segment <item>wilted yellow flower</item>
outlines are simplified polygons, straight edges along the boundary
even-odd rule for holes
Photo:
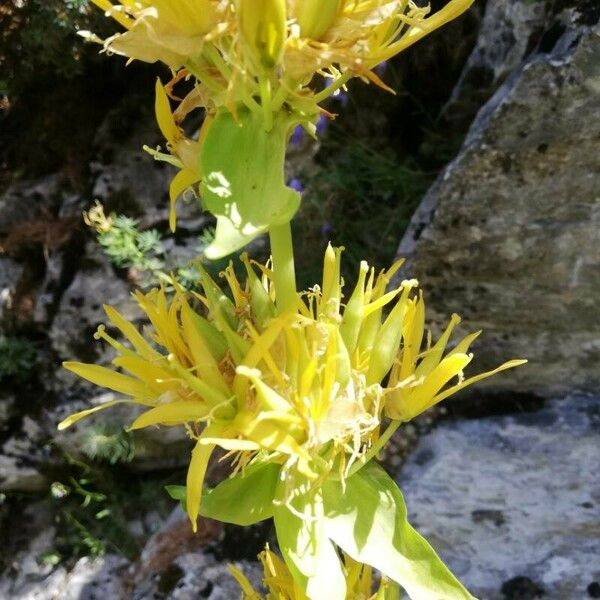
[[[473,356],[465,354],[477,334],[469,336],[442,357],[456,319],[436,344],[423,346],[424,305],[415,280],[405,281],[388,291],[390,280],[400,263],[377,275],[363,262],[355,289],[344,304],[340,272],[341,250],[329,246],[325,254],[322,284],[296,296],[296,306],[282,313],[276,310],[273,274],[268,265],[258,265],[259,274],[246,256],[241,257],[248,275],[243,286],[230,265],[222,274],[229,288],[229,296],[201,269],[202,294],[189,295],[175,284],[175,293],[170,300],[162,288],[145,294],[136,291],[136,299],[152,325],[144,336],[112,307],[105,307],[109,320],[129,343],[129,347],[110,337],[102,325],[96,335],[113,346],[119,355],[112,363],[125,374],[100,366],[70,362],[64,366],[83,378],[127,397],[74,414],[59,425],[62,429],[83,417],[119,402],[135,402],[148,408],[132,423],[131,430],[154,425],[184,425],[196,444],[191,456],[187,484],[187,510],[195,528],[204,476],[211,451],[217,445],[235,455],[234,469],[243,468],[255,457],[277,463],[316,485],[331,473],[343,480],[375,452],[383,414],[404,422],[462,387],[524,361],[510,361],[493,371],[462,381],[462,371]],[[192,307],[193,303],[206,306],[206,317]],[[393,307],[384,318],[383,311],[388,305]]]
[[[229,565],[229,570],[237,581],[242,591],[242,600],[309,600],[307,596],[294,579],[285,563],[268,547],[258,556],[263,566],[263,583],[268,593],[264,596],[256,591],[242,571],[233,565]],[[370,566],[358,563],[344,553],[344,561],[343,566],[346,583],[346,600],[400,600],[399,588],[384,577],[376,584],[373,577],[373,571]]]
[[[169,223],[171,230],[175,232],[176,222],[175,202],[182,193],[196,184],[201,180],[198,156],[200,149],[200,142],[186,137],[172,112],[168,96],[161,82],[157,79],[155,87],[155,113],[158,126],[166,141],[169,155],[145,146],[144,149],[156,159],[173,165],[180,169],[171,181],[169,189],[170,204]],[[189,96],[187,106],[183,105],[189,111],[195,107]],[[206,118],[204,122],[203,131],[209,125],[210,119]],[[179,119],[181,120],[186,116],[187,112]]]

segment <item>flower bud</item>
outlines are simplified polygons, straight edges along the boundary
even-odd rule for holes
[[[294,10],[294,15],[300,27],[300,32],[302,37],[310,38],[315,40],[319,40],[333,24],[344,4],[344,0],[296,0]]]
[[[275,66],[279,60],[286,34],[286,0],[240,0],[238,4],[238,15],[241,33],[250,56],[260,66],[269,69]]]

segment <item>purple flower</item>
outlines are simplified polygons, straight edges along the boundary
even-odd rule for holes
[[[346,108],[349,102],[349,95],[344,91],[340,89],[333,97],[336,100],[340,103],[343,108]]]
[[[327,117],[324,116],[326,115],[321,114],[318,121],[316,125],[316,131],[317,135],[320,135],[326,131],[329,123]]]
[[[388,61],[383,61],[374,68],[374,71],[379,75],[380,75],[384,74],[387,69],[388,65]]]
[[[304,191],[304,187],[301,181],[298,178],[294,178],[289,181],[287,185],[292,189],[299,193],[301,193]]]
[[[297,149],[300,145],[304,136],[304,129],[301,125],[295,126],[295,128],[291,136],[290,141],[291,146]]]
[[[327,241],[329,241],[331,237],[335,232],[335,228],[334,225],[328,222],[326,222],[322,224],[321,229],[321,234],[323,238]]]

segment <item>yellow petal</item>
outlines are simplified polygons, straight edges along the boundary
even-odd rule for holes
[[[114,326],[116,326],[133,346],[138,354],[149,360],[157,358],[161,356],[158,352],[156,352],[139,332],[135,326],[121,315],[114,307],[105,304],[103,307],[108,318]]]
[[[155,111],[157,123],[162,134],[169,143],[174,144],[180,135],[180,132],[172,113],[168,97],[159,78],[157,78],[155,86]]]
[[[194,534],[197,530],[197,520],[199,513],[203,483],[209,459],[214,449],[214,445],[202,445],[201,440],[205,437],[213,437],[217,435],[221,432],[221,427],[214,425],[210,425],[202,433],[193,449],[186,480],[186,506]]]
[[[457,314],[453,314],[449,323],[442,335],[433,347],[424,354],[424,357],[416,369],[416,377],[426,376],[440,361],[448,342],[454,328],[460,323],[461,319]]]
[[[260,597],[257,593],[252,586],[250,582],[242,572],[241,570],[236,567],[232,564],[228,564],[228,568],[231,574],[236,580],[239,585],[242,589],[244,597],[250,600],[260,600]]]
[[[119,400],[114,400],[103,403],[91,408],[73,414],[66,418],[58,424],[57,428],[61,431],[69,427],[76,422],[89,415],[104,409],[115,405],[125,403],[138,404],[140,403],[130,400],[121,399]]]
[[[446,383],[463,371],[472,359],[472,355],[462,354],[457,353],[443,359],[425,378],[424,383],[409,390],[408,394],[411,413],[413,408],[418,408],[428,404]]]
[[[255,442],[233,438],[215,437],[208,438],[204,438],[199,442],[205,445],[216,445],[228,451],[242,452],[245,451],[255,451],[260,450],[260,446]]]
[[[184,168],[175,175],[170,184],[169,191],[170,202],[169,219],[169,225],[172,232],[175,232],[176,228],[176,202],[180,195],[200,180],[200,174],[190,169]]]
[[[115,366],[129,371],[133,376],[143,380],[152,396],[158,397],[170,390],[176,389],[179,385],[179,381],[169,372],[142,358],[126,356],[117,358],[112,361]]]
[[[449,3],[430,17],[421,21],[410,29],[407,34],[403,36],[378,55],[375,63],[369,66],[372,67],[379,63],[389,59],[400,52],[404,50],[422,38],[441,26],[457,17],[468,9],[473,4],[474,0],[451,0]]]
[[[255,388],[257,395],[265,409],[282,412],[289,412],[292,408],[288,401],[263,382],[261,378],[261,372],[256,369],[251,369],[245,366],[241,365],[236,368],[236,374],[244,377],[251,381]]]
[[[157,424],[174,425],[198,421],[207,417],[209,413],[209,407],[203,403],[192,401],[176,401],[157,406],[139,416],[132,424],[128,430],[134,430]]]
[[[485,372],[469,378],[460,383],[445,390],[433,398],[433,403],[437,403],[456,393],[460,390],[481,380],[492,376],[502,371],[522,365],[528,362],[526,359],[514,359],[504,363],[498,367],[490,371]]]
[[[81,377],[99,386],[130,396],[138,398],[143,398],[147,393],[147,386],[141,381],[137,380],[104,367],[96,365],[76,362],[64,362],[63,367]]]
[[[199,377],[207,384],[217,390],[226,397],[230,395],[230,390],[224,379],[217,363],[209,349],[207,344],[197,328],[193,316],[193,312],[184,296],[182,296],[181,320],[185,337],[191,351],[194,362],[194,367]]]
[[[240,413],[234,421],[233,426],[245,437],[256,442],[263,448],[272,450],[293,456],[296,456],[310,462],[311,458],[307,451],[302,448],[290,434],[272,422],[258,422],[253,419],[251,415],[247,415]]]
[[[478,331],[468,335],[455,346],[448,354],[448,356],[457,353],[467,353],[471,345],[479,336],[482,332],[482,330]]]
[[[91,1],[104,11],[115,20],[122,25],[128,29],[131,27],[134,21],[132,19],[122,12],[114,9],[115,8],[112,3],[107,0],[93,0]]]

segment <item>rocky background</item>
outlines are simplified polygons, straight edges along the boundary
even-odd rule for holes
[[[486,0],[459,20],[384,67],[380,76],[400,93],[395,97],[359,82],[330,106],[340,117],[325,127],[320,147],[299,139],[290,149],[290,174],[305,186],[303,209],[296,224],[301,280],[307,286],[318,276],[320,256],[327,240],[346,246],[346,277],[350,283],[360,258],[384,267],[397,253],[408,258],[403,274],[418,277],[425,289],[430,321],[439,328],[452,311],[462,314],[466,328],[486,330],[474,352],[481,368],[518,356],[531,361],[401,429],[385,459],[405,492],[412,520],[475,595],[483,600],[576,599],[600,598],[600,490],[597,474],[600,420],[600,329],[596,302],[600,286],[600,7],[596,0]],[[53,11],[51,28],[38,21],[52,3],[28,2],[0,9],[0,87],[4,85],[0,126],[0,420],[0,598],[90,600],[94,598],[230,599],[238,596],[225,565],[234,561],[257,582],[261,576],[253,558],[273,532],[269,523],[245,531],[206,521],[196,537],[162,487],[183,481],[190,446],[182,432],[166,430],[124,434],[119,425],[132,417],[124,408],[59,434],[55,424],[66,414],[110,396],[67,375],[59,366],[64,359],[108,361],[111,355],[91,338],[103,317],[102,304],[108,301],[132,319],[139,318],[129,293],[137,286],[151,286],[160,270],[191,277],[186,263],[200,252],[212,225],[193,199],[181,204],[177,235],[167,234],[167,186],[171,173],[140,150],[162,143],[152,116],[152,84],[158,69],[101,57],[70,34],[74,24],[100,31],[107,25],[86,13],[83,2],[67,3],[70,12]],[[127,217],[120,242],[103,243],[80,217],[98,199],[108,212]],[[142,239],[147,251],[132,258]],[[261,241],[253,252],[265,253]]]

